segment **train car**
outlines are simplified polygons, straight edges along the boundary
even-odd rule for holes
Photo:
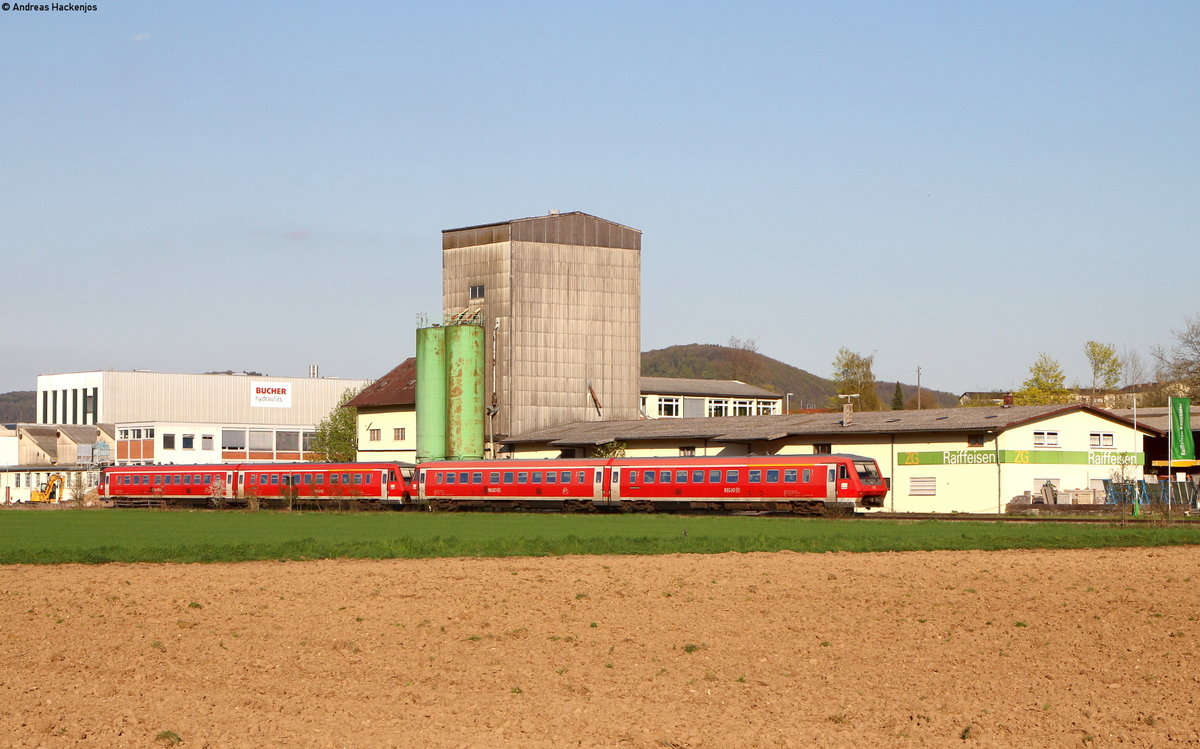
[[[793,456],[694,457],[684,458],[630,458],[583,460],[444,461],[420,464],[415,476],[415,498],[435,509],[466,507],[588,509],[609,508],[630,511],[689,510],[789,512],[803,514],[827,514],[882,506],[888,489],[874,459],[853,455],[807,455]]]
[[[111,499],[211,500],[242,501],[252,498],[267,500],[286,498],[309,500],[355,499],[359,500],[403,503],[410,495],[411,467],[395,463],[292,463],[288,464],[183,465],[121,466],[104,468],[98,490],[99,496]]]

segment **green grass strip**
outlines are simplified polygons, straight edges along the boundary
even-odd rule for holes
[[[1200,525],[1009,524],[982,522],[828,520],[824,519],[647,515],[599,515],[383,512],[364,513],[208,512],[128,510],[124,511],[0,511],[0,564],[37,564],[131,562],[221,562],[342,558],[409,558],[750,552],[754,551],[851,552],[1138,547],[1200,544]]]

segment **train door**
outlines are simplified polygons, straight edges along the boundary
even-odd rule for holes
[[[621,497],[620,481],[622,470],[620,467],[614,466],[611,469],[611,479],[609,483],[610,489],[608,499],[614,504],[619,504]]]
[[[236,496],[236,488],[234,481],[235,474],[231,471],[227,471],[225,474],[224,485],[224,498],[231,498]]]
[[[381,469],[379,472],[379,500],[387,500],[388,482],[388,469]]]
[[[606,492],[606,485],[604,481],[604,468],[600,467],[593,468],[594,475],[593,480],[593,499],[595,504],[603,504]]]
[[[834,465],[828,465],[826,468],[826,500],[829,502],[837,502],[837,467]]]

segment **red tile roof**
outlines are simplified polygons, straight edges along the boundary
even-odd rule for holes
[[[416,358],[409,358],[375,381],[345,405],[356,407],[362,407],[416,405]]]

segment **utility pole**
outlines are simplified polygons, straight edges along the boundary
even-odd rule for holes
[[[916,370],[917,378],[917,410],[922,410],[921,389],[921,378],[922,370],[919,365]]]
[[[785,413],[790,413],[790,398],[795,394],[790,392],[785,394]]]

